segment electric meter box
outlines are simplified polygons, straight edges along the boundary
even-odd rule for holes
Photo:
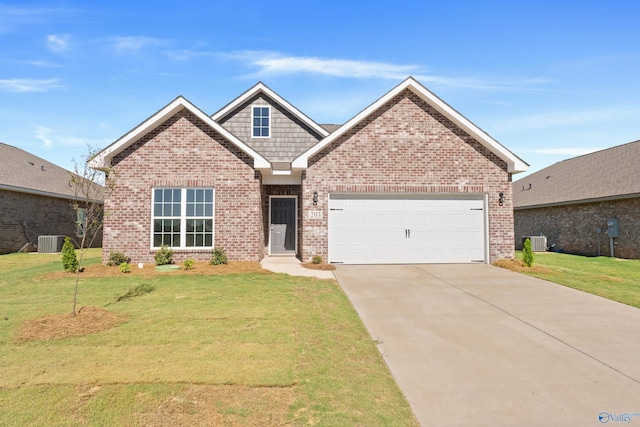
[[[619,237],[619,226],[618,219],[614,217],[615,218],[609,218],[607,221],[607,226],[608,228],[607,232],[608,236],[612,238]]]

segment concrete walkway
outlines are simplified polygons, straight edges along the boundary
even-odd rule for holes
[[[373,339],[377,340],[383,357],[421,424],[425,426],[494,426],[603,425],[640,425],[640,310],[575,290],[487,265],[404,265],[400,266],[338,266],[335,275],[357,310]]]
[[[300,276],[315,277],[323,279],[335,279],[333,271],[316,270],[303,267],[300,261],[294,257],[274,257],[266,256],[261,262],[262,267],[267,270],[279,273],[285,273],[294,276]]]

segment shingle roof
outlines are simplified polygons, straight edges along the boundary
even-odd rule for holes
[[[336,130],[338,129],[343,125],[339,124],[321,124],[319,125],[323,128],[328,132],[331,133]]]
[[[38,194],[71,199],[75,198],[73,189],[70,184],[71,172],[21,149],[0,142],[0,189]]]
[[[515,209],[553,205],[570,204],[633,197],[640,197],[640,140],[559,162],[523,178],[513,183],[513,197]]]

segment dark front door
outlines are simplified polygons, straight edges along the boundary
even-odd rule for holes
[[[292,197],[271,197],[270,202],[270,254],[295,254],[296,248],[296,199]]]

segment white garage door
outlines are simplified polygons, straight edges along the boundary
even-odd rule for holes
[[[329,202],[328,224],[329,230],[329,262],[351,264],[444,263],[484,262],[486,249],[486,210],[483,196],[445,197],[373,195],[331,194]]]

